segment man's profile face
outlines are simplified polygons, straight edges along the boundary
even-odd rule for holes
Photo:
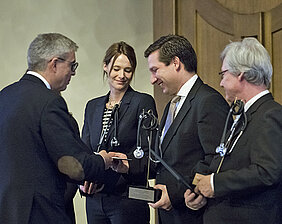
[[[167,67],[163,62],[159,62],[159,50],[155,51],[149,55],[148,60],[149,71],[151,72],[151,78],[150,80],[152,85],[157,85],[161,87],[163,93],[166,94],[170,95],[174,95],[177,93],[178,89],[178,85],[179,85],[176,78],[177,78],[175,72],[175,68],[172,61]]]
[[[54,73],[53,81],[51,85],[53,90],[60,92],[60,91],[64,91],[67,87],[67,86],[70,82],[71,78],[71,76],[75,75],[75,72],[72,72],[71,68],[71,64],[75,63],[75,54],[76,53],[72,52],[68,54],[68,56],[64,59],[66,60],[59,60],[61,59],[56,60],[56,65],[57,67],[55,75]]]
[[[237,96],[238,97],[238,92],[240,87],[239,85],[240,83],[238,79],[238,76],[231,74],[228,68],[227,64],[225,60],[223,60],[223,62],[221,70],[226,72],[222,75],[222,79],[220,83],[220,86],[224,88],[225,93],[225,97],[228,102],[233,102]]]

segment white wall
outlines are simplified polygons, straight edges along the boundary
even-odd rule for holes
[[[26,59],[26,54],[29,43],[40,33],[53,32],[58,32],[67,36],[76,42],[79,46],[77,54],[77,60],[79,64],[76,76],[72,78],[71,83],[63,94],[68,104],[70,110],[79,123],[80,128],[82,129],[84,108],[87,101],[92,98],[105,94],[108,90],[107,82],[103,82],[102,75],[102,61],[105,51],[113,42],[117,42],[123,40],[131,45],[135,48],[138,62],[135,77],[132,84],[133,88],[139,91],[146,92],[153,95],[153,88],[149,82],[149,74],[146,60],[143,56],[143,52],[153,39],[152,6],[152,0],[47,0],[0,0],[0,66],[1,70],[0,81],[0,89],[13,82],[18,80],[24,73],[27,68]],[[77,214],[77,223],[80,224],[86,223],[85,218],[84,201],[78,197],[75,198],[75,207]]]

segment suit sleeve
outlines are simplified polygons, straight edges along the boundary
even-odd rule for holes
[[[92,154],[88,147],[84,144],[78,135],[77,135],[72,126],[66,104],[62,97],[58,96],[47,104],[44,109],[41,116],[41,129],[43,140],[49,155],[58,168],[60,172],[66,175],[71,179],[78,181],[89,180],[99,180],[103,178],[104,170],[104,162],[102,157]]]
[[[215,192],[215,196],[219,197],[232,194],[232,193],[241,194],[248,194],[251,190],[252,192],[275,185],[281,180],[282,170],[282,155],[281,151],[282,141],[282,112],[281,107],[264,112],[261,118],[255,120],[251,120],[251,122],[257,122],[257,125],[253,126],[249,132],[247,124],[245,135],[248,130],[249,136],[245,144],[237,143],[238,147],[235,147],[232,153],[235,153],[235,150],[240,150],[240,153],[245,153],[245,157],[249,157],[249,164],[239,169],[230,169],[214,175]],[[244,136],[243,132],[242,138]]]
[[[196,172],[204,174],[209,174],[209,166],[213,157],[214,157],[216,148],[220,143],[226,120],[229,110],[229,105],[221,95],[216,93],[217,94],[211,94],[202,101],[199,112],[200,116],[198,122],[198,133],[201,145],[204,152],[204,159],[198,162],[194,168],[192,172],[192,179]],[[232,121],[231,116],[228,122],[228,127],[231,127]]]

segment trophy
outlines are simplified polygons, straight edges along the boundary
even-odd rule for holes
[[[160,199],[161,195],[161,190],[152,188],[153,187],[149,187],[149,181],[148,183],[150,168],[150,160],[151,144],[153,132],[157,127],[157,119],[154,115],[150,109],[148,112],[143,111],[139,116],[138,126],[137,133],[137,146],[133,153],[133,154],[136,159],[142,159],[145,155],[141,145],[141,128],[147,130],[149,134],[148,133],[149,151],[149,156],[147,164],[147,173],[146,186],[129,186],[128,189],[128,198],[133,199],[141,200],[154,203]]]
[[[158,121],[150,109],[148,112],[142,112],[139,117],[138,127],[137,132],[137,147],[133,154],[134,154],[135,158],[139,159],[143,158],[144,154],[141,145],[141,138],[140,131],[141,128],[149,131],[148,139],[149,145],[149,153],[147,175],[147,183],[145,187],[135,186],[129,186],[128,191],[128,197],[132,199],[136,199],[155,203],[157,201],[160,199],[162,191],[148,186],[149,173],[151,160],[154,162],[160,162],[177,180],[185,185],[185,186],[193,191],[193,189],[184,178],[165,162],[155,151],[151,149],[152,135],[153,130],[157,131],[155,142],[155,148],[158,149],[160,147],[158,139],[159,135]],[[151,155],[152,153],[156,160],[152,159]],[[147,120],[147,124],[143,124],[145,120]]]

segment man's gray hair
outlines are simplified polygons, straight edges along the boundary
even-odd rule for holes
[[[77,44],[65,36],[61,34],[57,33],[48,33],[44,34],[39,34],[31,43],[28,49],[27,61],[28,63],[28,69],[34,71],[45,71],[46,68],[48,63],[52,58],[56,57],[60,57],[64,59],[65,56],[66,58],[66,54],[68,54],[72,52],[76,52],[78,48]]]
[[[226,46],[221,55],[221,59],[225,61],[228,71],[234,75],[238,75],[243,72],[244,73],[244,77],[248,82],[258,86],[263,84],[269,89],[273,70],[269,55],[267,51],[259,41],[255,38],[249,37],[251,38],[245,38],[241,41],[237,42],[232,42]]]

